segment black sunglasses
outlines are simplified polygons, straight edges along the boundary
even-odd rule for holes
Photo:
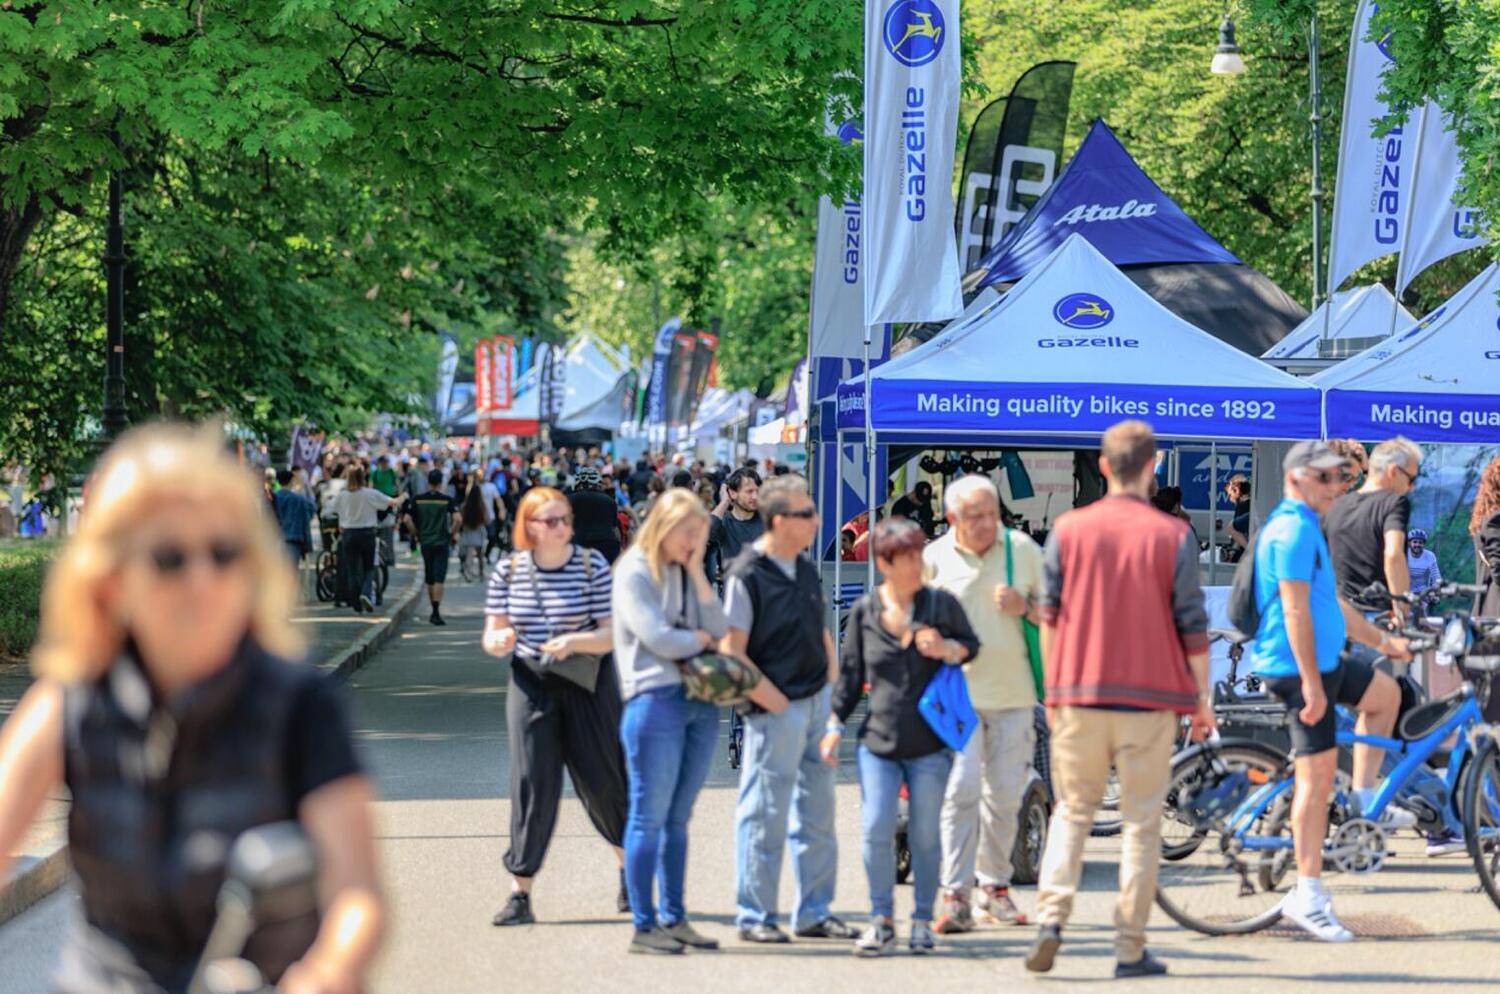
[[[1412,474],[1405,470],[1404,466],[1396,465],[1395,468],[1405,476],[1408,478],[1410,484],[1414,486],[1421,475],[1420,467],[1416,474]]]
[[[802,519],[811,519],[817,517],[819,511],[814,507],[809,507],[804,509],[793,511],[779,512],[779,516]]]
[[[213,541],[202,547],[191,550],[182,545],[174,543],[163,543],[150,549],[147,556],[158,574],[164,576],[175,576],[183,573],[193,560],[202,557],[222,573],[235,564],[243,557],[245,550],[243,544],[226,541]]]

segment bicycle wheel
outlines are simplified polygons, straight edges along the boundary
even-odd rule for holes
[[[1500,747],[1493,738],[1486,737],[1467,768],[1462,811],[1465,838],[1483,889],[1496,906],[1500,908],[1500,885],[1496,882],[1500,874]]]
[[[1287,757],[1273,747],[1254,740],[1225,739],[1215,748],[1189,746],[1174,757],[1166,797],[1162,829],[1162,857],[1166,860],[1178,860],[1190,855],[1207,835],[1207,828],[1202,825],[1203,818],[1182,805],[1190,792],[1199,791],[1226,772],[1245,771],[1242,783],[1220,785],[1221,794],[1248,786],[1253,789],[1273,778],[1288,762]],[[1219,768],[1214,767],[1213,757],[1219,759]]]
[[[1267,928],[1280,918],[1280,904],[1296,877],[1291,846],[1270,850],[1243,850],[1224,820],[1247,797],[1283,776],[1291,777],[1283,756],[1272,748],[1248,740],[1224,743],[1216,749],[1195,748],[1180,755],[1174,764],[1163,825],[1163,859],[1159,868],[1157,903],[1175,922],[1208,935],[1244,934]],[[1290,784],[1248,827],[1249,835],[1270,836],[1283,832],[1291,798]]]
[[[331,551],[325,551],[320,556],[318,561],[316,579],[316,592],[320,602],[329,602],[335,599],[337,591],[337,573],[338,563],[336,554]]]

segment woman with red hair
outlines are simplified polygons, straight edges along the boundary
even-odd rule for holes
[[[517,505],[513,537],[515,553],[497,563],[488,584],[483,650],[496,657],[512,656],[506,706],[511,765],[511,843],[503,862],[513,877],[511,896],[492,922],[499,927],[534,923],[530,900],[533,880],[541,866],[558,816],[564,766],[592,822],[620,858],[628,802],[625,768],[620,736],[621,696],[608,655],[612,648],[610,567],[602,553],[573,543],[573,512],[566,496],[552,487],[536,486],[528,490]],[[617,911],[630,911],[622,870]]]

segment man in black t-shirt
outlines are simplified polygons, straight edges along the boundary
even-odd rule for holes
[[[409,502],[405,520],[421,547],[424,563],[424,577],[431,605],[430,623],[441,626],[446,624],[440,613],[440,608],[451,549],[461,525],[461,518],[456,501],[441,490],[444,475],[440,469],[431,469],[428,475],[429,489]]]
[[[739,555],[742,549],[754,543],[764,532],[764,523],[758,512],[760,478],[754,469],[740,469],[731,474],[725,482],[720,503],[712,512],[707,554],[711,565],[715,567],[709,570],[709,577],[717,579],[724,568]]]
[[[1380,583],[1393,593],[1403,593],[1411,589],[1405,547],[1410,511],[1409,495],[1419,474],[1422,457],[1421,449],[1409,440],[1399,436],[1378,444],[1371,454],[1366,482],[1360,489],[1339,497],[1324,516],[1323,529],[1328,542],[1340,595],[1358,607],[1371,612],[1387,610],[1388,604],[1384,599],[1372,600],[1361,595],[1373,583]]]

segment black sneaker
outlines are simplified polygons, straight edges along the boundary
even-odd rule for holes
[[[504,908],[493,917],[492,924],[496,926],[510,926],[532,924],[536,922],[530,904],[529,894],[519,891],[512,893]]]
[[[1038,934],[1025,959],[1025,966],[1028,971],[1042,973],[1051,971],[1057,951],[1061,944],[1060,927],[1054,924],[1044,924],[1039,930]]]
[[[684,945],[660,927],[635,931],[629,947],[629,952],[635,954],[683,954]]]
[[[836,917],[830,916],[815,924],[804,928],[797,929],[795,934],[800,938],[823,938],[850,941],[860,937],[860,930],[843,922]]]
[[[762,922],[746,928],[740,928],[738,937],[743,941],[760,944],[784,944],[790,941],[789,936],[774,924]]]
[[[446,622],[437,611],[434,611],[429,618],[430,624],[437,626],[445,626]]]
[[[617,896],[617,911],[622,914],[627,914],[631,913],[632,909],[623,868],[620,872],[619,890]]]
[[[1167,966],[1154,958],[1148,951],[1143,950],[1141,959],[1133,963],[1125,963],[1117,961],[1114,972],[1116,978],[1132,978],[1165,975],[1168,971]]]

